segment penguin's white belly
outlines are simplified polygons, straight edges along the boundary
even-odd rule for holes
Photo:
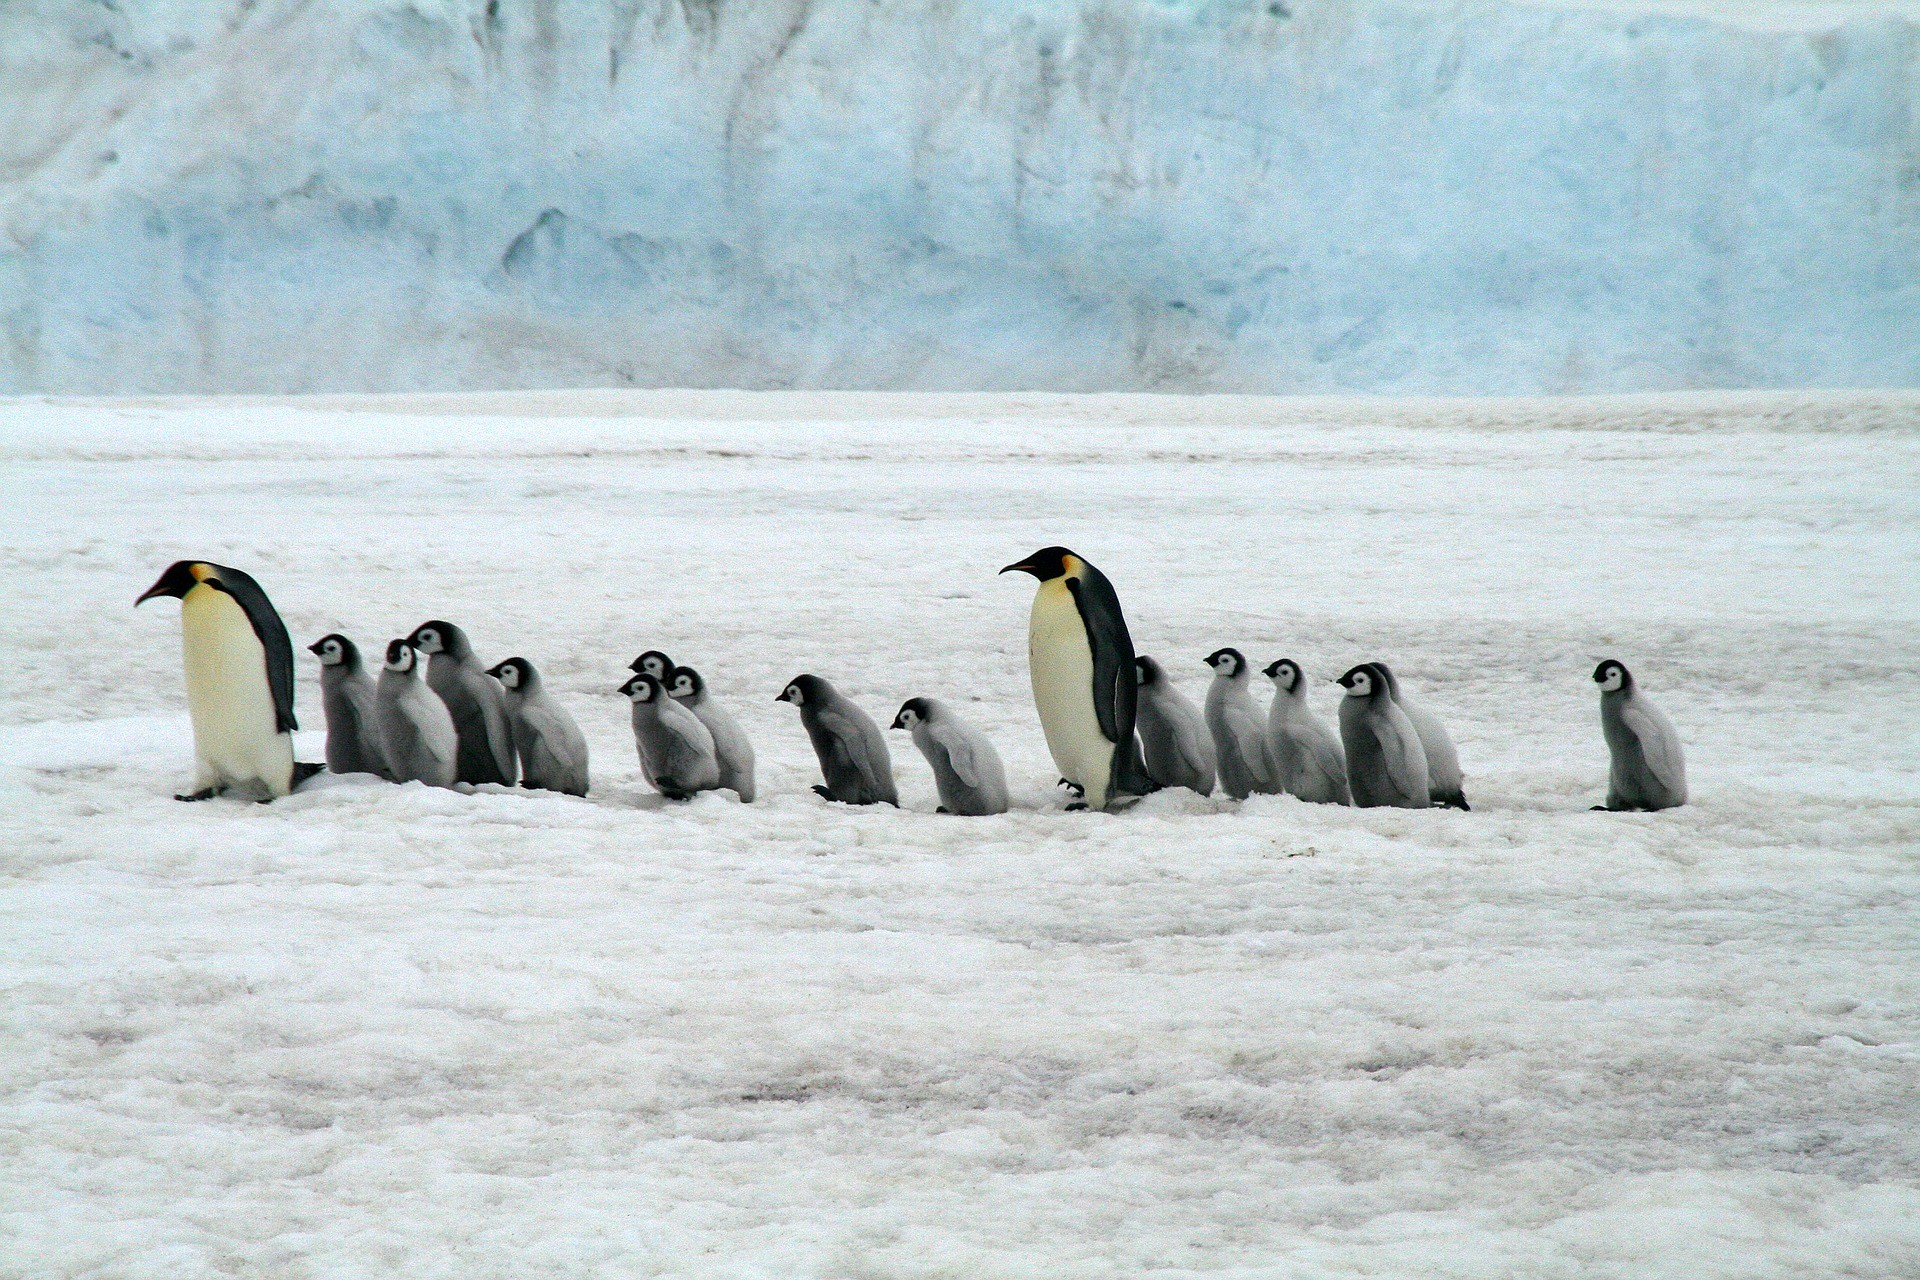
[[[290,788],[293,762],[291,736],[279,732],[263,647],[243,609],[228,594],[198,585],[182,601],[183,655],[188,700],[202,785],[261,783],[274,795],[284,795]]]
[[[1063,579],[1042,584],[1036,596],[1030,620],[1030,672],[1036,705],[1051,755],[1062,776],[1084,789],[1086,802],[1093,808],[1105,808],[1114,746],[1101,731],[1093,699],[1093,655],[1081,616]]]

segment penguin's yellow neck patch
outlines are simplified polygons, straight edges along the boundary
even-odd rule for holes
[[[203,563],[195,563],[189,566],[189,572],[196,582],[204,583],[214,576],[211,566]]]
[[[1069,554],[1063,557],[1063,578],[1072,577],[1080,577],[1085,564],[1076,556]]]

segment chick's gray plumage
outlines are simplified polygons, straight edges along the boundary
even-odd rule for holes
[[[813,788],[826,799],[860,805],[883,803],[898,806],[898,795],[884,738],[876,723],[852,701],[844,697],[826,679],[804,674],[791,681],[777,700],[798,703],[801,718],[820,763],[826,785]]]
[[[1390,696],[1406,715],[1420,739],[1427,762],[1429,777],[1429,797],[1433,805],[1470,810],[1463,791],[1463,775],[1455,747],[1447,731],[1437,718],[1406,696],[1397,677],[1386,663],[1374,663],[1387,682]]]
[[[636,674],[620,689],[632,701],[635,738],[645,775],[657,791],[671,799],[686,799],[699,792],[716,789],[721,783],[712,734],[694,713],[673,699],[659,680],[648,674]]]
[[[1229,648],[1216,651],[1206,662],[1216,671],[1205,701],[1205,718],[1215,746],[1219,784],[1233,799],[1242,800],[1253,794],[1277,792],[1264,716],[1251,694],[1249,666],[1240,651]]]
[[[521,787],[543,789],[584,797],[589,789],[589,751],[583,735],[571,714],[549,693],[537,668],[527,659],[515,657],[498,664],[488,674],[499,681],[503,688],[516,755],[521,767]]]
[[[1005,813],[1009,806],[1009,796],[1003,763],[989,740],[939,700],[915,697],[903,705],[892,726],[909,730],[915,744],[934,773],[942,810],[955,815],[984,816]]]
[[[1212,735],[1200,710],[1173,685],[1156,659],[1143,654],[1135,659],[1138,684],[1136,723],[1147,773],[1161,787],[1185,787],[1203,795],[1211,794],[1216,782],[1217,761]]]
[[[323,705],[327,724],[326,759],[328,769],[337,774],[364,772],[391,778],[380,740],[377,712],[377,689],[375,679],[367,673],[362,655],[352,640],[334,632],[308,648],[320,658]]]
[[[1357,807],[1427,808],[1431,806],[1425,751],[1410,719],[1392,697],[1385,679],[1375,664],[1363,664],[1350,670],[1340,681],[1349,690],[1340,707],[1339,718],[1352,802]]]
[[[670,692],[674,699],[690,710],[708,729],[712,736],[720,775],[720,787],[733,790],[742,802],[751,803],[755,797],[755,754],[750,741],[736,720],[712,695],[700,673],[691,667],[674,667]]]
[[[1345,756],[1340,743],[1326,723],[1314,713],[1307,699],[1307,681],[1304,669],[1291,659],[1280,659],[1265,669],[1276,689],[1268,714],[1268,735],[1278,783],[1284,791],[1310,803],[1352,804]]]
[[[458,775],[460,782],[514,785],[517,775],[512,733],[503,688],[484,668],[461,627],[436,619],[418,627],[409,639],[422,651],[432,654],[426,681],[442,699],[453,718],[459,740]]]
[[[443,701],[421,677],[418,656],[402,639],[389,644],[387,659],[376,684],[376,716],[383,755],[395,782],[419,781],[431,786],[452,787],[457,778],[458,737],[454,722]]]
[[[1677,733],[1665,714],[1647,698],[1623,664],[1609,659],[1598,666],[1593,679],[1602,686],[1600,711],[1603,732],[1610,754],[1609,790],[1605,808],[1612,810],[1660,810],[1684,805],[1688,797],[1684,757]],[[1609,668],[1618,672],[1617,680],[1608,681]]]

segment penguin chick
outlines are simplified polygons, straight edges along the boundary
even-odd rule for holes
[[[1666,716],[1642,693],[1627,667],[1614,659],[1599,663],[1592,677],[1600,687],[1601,721],[1611,760],[1606,810],[1659,810],[1684,805],[1688,797],[1683,753],[1676,731]]]
[[[522,770],[521,787],[543,789],[584,797],[589,789],[588,747],[574,718],[545,688],[542,676],[530,661],[515,656],[495,666],[487,672],[502,684],[515,748]]]
[[[720,773],[711,732],[692,712],[671,698],[660,680],[649,674],[637,673],[619,688],[632,702],[636,743],[647,778],[660,794],[674,800],[684,800],[701,791],[711,790],[720,786]]]
[[[1137,684],[1137,726],[1147,774],[1161,787],[1184,787],[1208,796],[1215,787],[1217,760],[1212,736],[1200,710],[1173,686],[1160,664],[1148,655],[1135,657]]]
[[[635,673],[651,675],[665,684],[676,666],[669,656],[659,650],[649,650],[637,656],[629,666],[629,670]]]
[[[1205,718],[1216,748],[1220,786],[1234,799],[1243,800],[1253,793],[1271,794],[1280,791],[1270,754],[1265,719],[1252,694],[1249,665],[1238,649],[1222,648],[1205,659],[1215,673],[1206,697]]]
[[[1050,753],[1064,781],[1083,797],[1069,808],[1113,809],[1126,807],[1157,788],[1146,769],[1136,737],[1137,695],[1133,645],[1113,584],[1096,567],[1062,546],[1044,548],[999,572],[1029,572],[1039,583],[1029,617],[1029,666],[1034,699]]]
[[[1347,805],[1352,803],[1344,752],[1330,729],[1313,711],[1307,699],[1305,674],[1297,662],[1290,659],[1278,659],[1263,670],[1276,687],[1268,718],[1268,736],[1278,784],[1288,793],[1308,802]]]
[[[1399,680],[1385,663],[1374,663],[1388,686],[1390,696],[1405,713],[1418,734],[1428,761],[1430,798],[1435,806],[1470,810],[1463,792],[1463,777],[1456,750],[1449,735],[1438,719],[1404,696]]]
[[[826,680],[811,674],[796,676],[775,700],[795,704],[818,758],[826,785],[812,788],[825,799],[859,805],[882,803],[898,806],[899,801],[885,740],[875,722]]]
[[[426,681],[445,703],[453,718],[459,738],[458,780],[472,784],[491,783],[513,786],[517,775],[512,735],[503,688],[485,669],[461,627],[436,619],[419,626],[408,639],[419,652],[431,656]]]
[[[264,802],[283,796],[324,766],[294,761],[291,733],[298,728],[294,713],[294,666],[290,638],[282,621],[260,585],[244,571],[207,562],[176,561],[135,603],[136,608],[151,598],[172,597],[181,600],[183,666],[197,765],[195,791],[174,797],[184,801],[207,800],[232,788],[245,789]]]
[[[376,716],[382,753],[396,782],[420,781],[430,786],[451,788],[457,779],[458,736],[454,721],[444,702],[421,677],[418,653],[406,639],[393,639],[387,646],[385,661],[376,686]]]
[[[706,725],[713,737],[722,788],[733,790],[742,802],[751,803],[755,797],[755,754],[750,742],[738,723],[710,693],[702,676],[693,667],[673,667],[669,693]]]
[[[328,769],[335,773],[369,772],[384,778],[391,778],[380,744],[376,712],[376,687],[374,678],[365,671],[362,655],[352,640],[338,633],[329,634],[307,648],[319,657],[324,708],[327,725],[326,760]]]
[[[1386,681],[1375,664],[1361,664],[1351,669],[1337,680],[1347,691],[1340,708],[1339,718],[1352,800],[1356,807],[1426,808],[1431,806],[1426,758],[1418,735],[1404,711],[1392,699]]]
[[[984,816],[1005,813],[1010,805],[1003,763],[989,740],[938,700],[916,697],[904,702],[890,727],[908,730],[934,774],[942,812],[966,816]]]

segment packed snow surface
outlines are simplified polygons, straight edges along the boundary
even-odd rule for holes
[[[1911,0],[1786,3],[1761,0],[886,0],[14,0],[0,19],[0,392],[364,391],[591,385],[1103,390],[1509,392],[1920,385],[1920,6]]]
[[[30,1277],[1287,1277],[1887,1277],[1920,1275],[1920,496],[1920,396],[1694,397],[1480,403],[616,394],[397,400],[0,403],[0,788],[0,1275]],[[484,658],[532,657],[592,742],[591,797],[438,791],[333,777],[274,805],[170,800],[192,774],[172,602],[129,607],[167,562],[187,555],[247,567],[273,596],[299,646],[338,628],[370,648],[434,615],[464,624]],[[1216,646],[1303,662],[1323,715],[1349,662],[1386,657],[1457,738],[1473,812],[1385,812],[1158,794],[1124,815],[1064,813],[1025,683],[1027,580],[997,568],[1059,540],[1113,578],[1138,638],[1197,699]],[[826,805],[797,715],[772,699],[797,672],[825,674],[884,723],[908,695],[941,696],[991,736],[1007,760],[1017,811],[987,820],[936,816],[932,779],[902,733],[891,733],[904,810]],[[763,800],[664,804],[641,783],[618,685],[633,654],[654,645],[700,667],[760,750]],[[1607,771],[1591,668],[1623,658],[1684,736],[1695,802],[1661,815],[1593,814]],[[299,651],[303,756],[320,753],[317,668]]]

